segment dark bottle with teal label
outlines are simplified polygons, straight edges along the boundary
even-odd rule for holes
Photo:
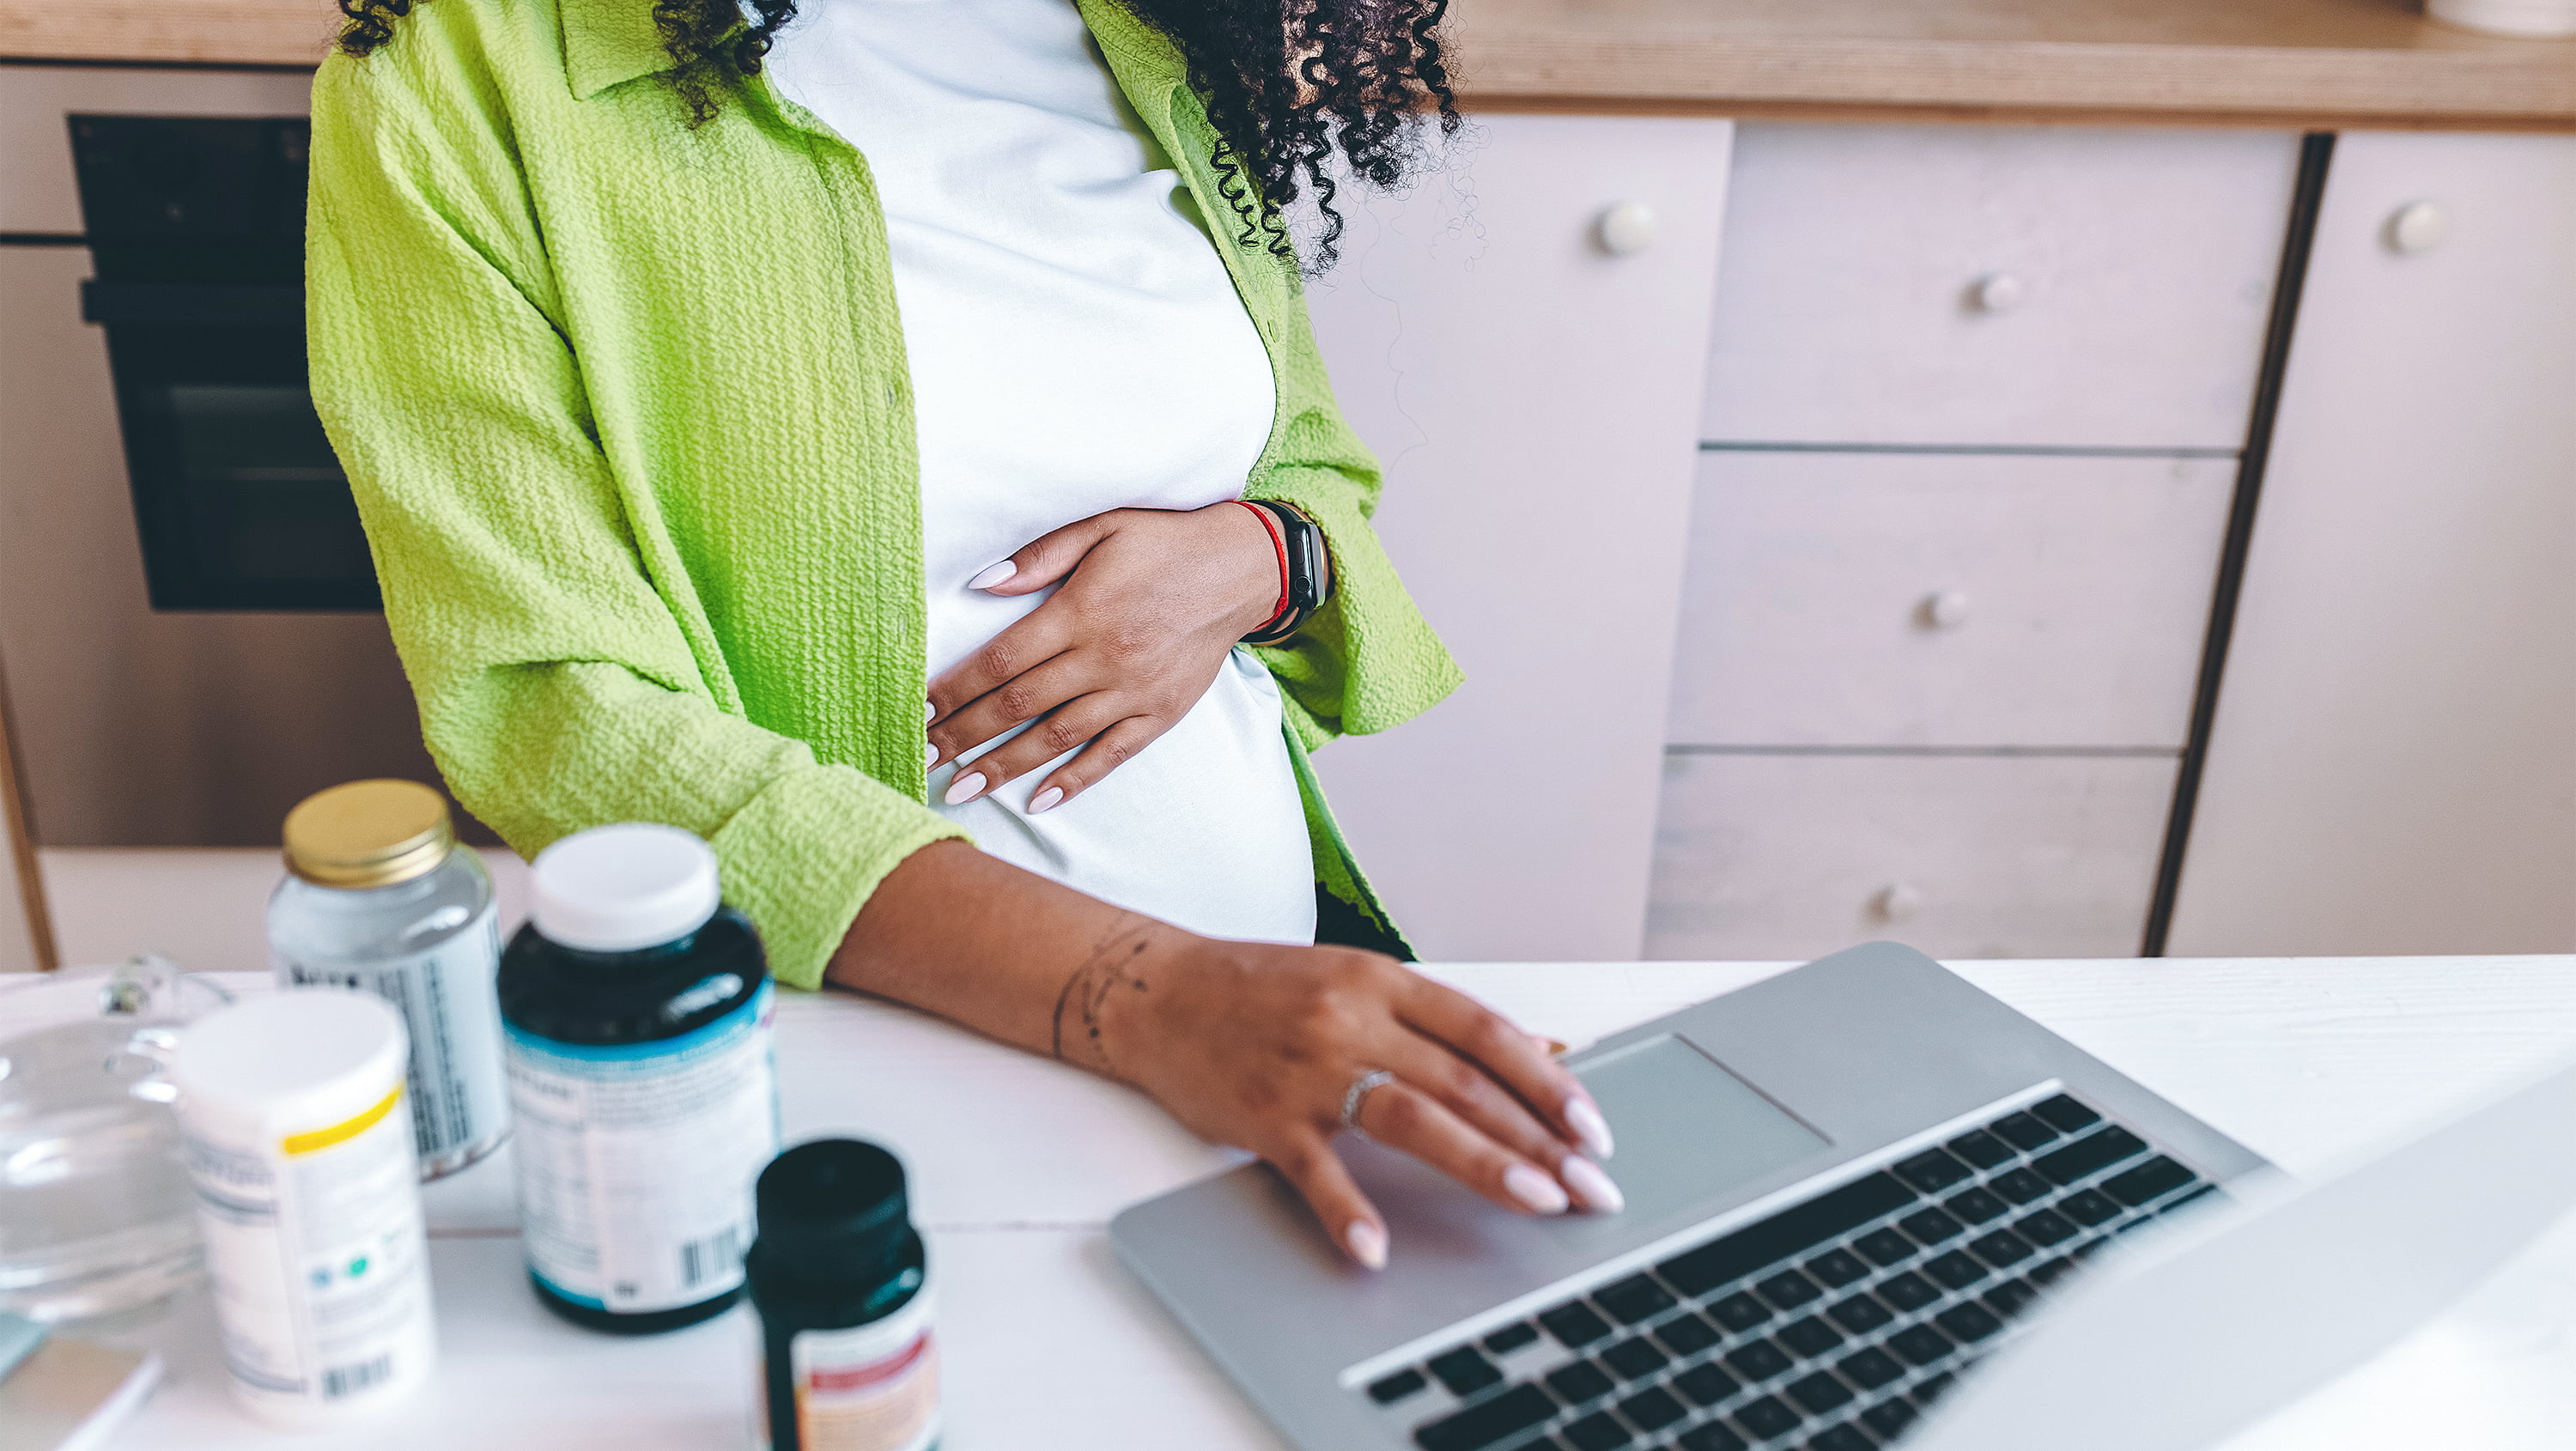
[[[677,828],[632,822],[579,832],[546,848],[533,863],[533,913],[503,954],[498,976],[515,1136],[514,1153],[526,1255],[537,1296],[564,1319],[613,1334],[674,1329],[718,1314],[740,1297],[754,1226],[754,1181],[780,1143],[770,1033],[774,991],[757,934],[746,918],[721,904],[715,857],[703,840]]]
[[[909,1216],[905,1171],[892,1153],[876,1145],[852,1139],[825,1139],[797,1145],[776,1159],[758,1178],[759,1236],[749,1258],[749,1292],[762,1324],[762,1402],[767,1451],[928,1451],[941,1435],[938,1362],[926,1252]]]

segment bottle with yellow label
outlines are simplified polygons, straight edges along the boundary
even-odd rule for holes
[[[423,1218],[404,1088],[407,1041],[401,1020],[385,1001],[344,988],[289,991],[227,1007],[185,1030],[170,1069],[227,1368],[236,1398],[260,1418],[291,1428],[324,1428],[399,1400],[428,1378],[436,1355]]]

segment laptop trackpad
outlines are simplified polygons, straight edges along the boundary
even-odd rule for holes
[[[1704,1210],[1709,1203],[1828,1146],[1829,1141],[1681,1036],[1668,1034],[1634,1044],[1580,1066],[1576,1071],[1599,1103],[1615,1137],[1614,1173],[1628,1201],[1627,1220],[1652,1220],[1674,1211]]]

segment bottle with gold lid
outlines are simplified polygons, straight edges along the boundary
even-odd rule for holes
[[[280,987],[327,985],[355,988],[388,999],[402,1015],[410,1038],[407,1100],[422,1179],[435,1179],[482,1159],[504,1139],[510,1122],[495,982],[500,948],[492,884],[476,852],[458,848],[445,799],[431,787],[404,780],[367,780],[336,786],[309,797],[288,814],[284,828],[287,874],[270,899],[267,928]]]

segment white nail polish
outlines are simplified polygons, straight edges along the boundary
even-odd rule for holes
[[[1578,1195],[1589,1212],[1601,1214],[1617,1214],[1625,1208],[1624,1195],[1606,1173],[1591,1161],[1580,1156],[1569,1156],[1560,1167],[1560,1176]]]
[[[926,743],[926,754],[925,763],[926,769],[935,768],[939,758],[939,748],[933,743]]]
[[[1345,1231],[1345,1242],[1349,1251],[1356,1260],[1370,1270],[1382,1270],[1387,1261],[1388,1245],[1386,1233],[1376,1225],[1366,1220],[1354,1220]]]
[[[925,699],[925,724],[936,718],[937,710],[935,703]]]
[[[1569,1099],[1565,1111],[1566,1118],[1586,1147],[1597,1158],[1605,1161],[1614,1156],[1614,1142],[1610,1128],[1594,1103],[1587,1097],[1579,1095]]]
[[[980,772],[970,772],[953,780],[944,797],[945,805],[959,805],[974,797],[984,789],[986,777]]]
[[[1016,572],[1016,565],[1011,561],[1006,559],[988,567],[967,581],[967,588],[978,590],[988,589],[1010,579]]]
[[[1033,815],[1045,812],[1057,805],[1063,800],[1064,794],[1061,788],[1050,786],[1033,797],[1027,809],[1027,814]]]
[[[1513,1164],[1505,1173],[1503,1181],[1506,1192],[1539,1215],[1563,1214],[1570,1206],[1566,1188],[1548,1175],[1527,1164]]]

